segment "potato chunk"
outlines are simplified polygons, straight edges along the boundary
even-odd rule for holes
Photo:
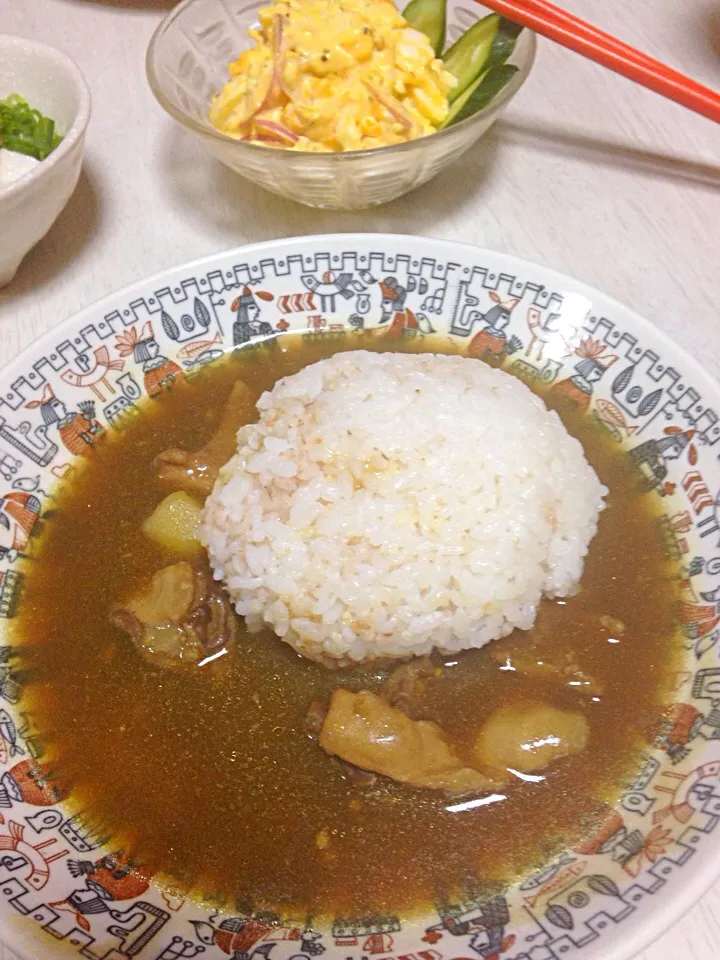
[[[585,717],[579,712],[560,709],[544,704],[531,702],[504,706],[494,711],[480,730],[474,746],[474,757],[483,768],[493,772],[512,770],[522,773],[532,773],[545,768],[557,759],[581,752],[586,746],[589,736],[589,726]]]
[[[178,491],[167,496],[143,523],[142,530],[148,537],[163,547],[182,556],[190,556],[201,549],[197,534],[202,515],[202,507],[199,502],[184,491]]]

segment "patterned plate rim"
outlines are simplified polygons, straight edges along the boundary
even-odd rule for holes
[[[47,345],[55,346],[58,337],[69,327],[81,327],[84,321],[101,314],[121,300],[131,302],[135,292],[162,283],[169,286],[176,277],[201,271],[220,261],[257,258],[280,249],[291,252],[308,245],[324,245],[328,248],[373,243],[405,253],[412,246],[422,247],[433,257],[454,251],[466,258],[501,260],[504,266],[540,276],[545,287],[552,281],[557,289],[580,294],[593,301],[600,297],[604,310],[611,311],[614,318],[647,335],[672,353],[720,407],[720,380],[707,371],[697,359],[660,327],[620,301],[590,284],[547,266],[515,255],[465,242],[405,234],[349,232],[298,236],[236,246],[162,269],[116,289],[67,316],[56,325],[33,340],[0,368],[0,397],[4,387],[12,382],[13,371],[22,366]],[[611,944],[592,944],[587,960],[630,960],[658,939],[698,902],[720,877],[720,856],[714,858],[709,851],[710,841],[704,844],[700,865],[683,876],[683,887],[666,888],[653,899],[654,909],[628,927],[623,925]],[[1,948],[3,943],[27,960],[40,960],[40,954],[33,958],[27,949],[36,942],[34,936],[28,940],[23,932],[7,929],[10,925],[3,922]],[[42,960],[51,960],[44,946]],[[58,959],[65,949],[58,943]],[[422,922],[419,917],[410,921],[413,925]]]

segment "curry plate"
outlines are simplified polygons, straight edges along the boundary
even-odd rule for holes
[[[93,960],[223,960],[313,960],[620,960],[631,957],[689,907],[720,873],[720,471],[720,390],[702,368],[649,323],[597,291],[543,268],[497,253],[442,241],[383,235],[346,235],[284,240],[230,251],[145,279],[68,319],[3,370],[0,392],[0,763],[0,927],[4,941],[28,960],[78,958]],[[43,766],[43,746],[23,701],[22,680],[8,634],[8,623],[23,607],[23,579],[32,563],[34,528],[60,488],[105,436],[131,422],[139,403],[172,390],[179,379],[195,377],[227,351],[291,330],[321,336],[373,327],[391,339],[441,333],[525,380],[561,393],[604,427],[612,441],[628,452],[647,491],[662,506],[661,530],[665,551],[679,565],[683,595],[677,619],[687,653],[676,679],[675,703],[656,743],[597,833],[503,894],[484,901],[456,902],[421,920],[405,921],[399,916],[339,917],[326,925],[296,916],[239,916],[210,910],[134,875],[119,852],[92,832],[69,800],[58,800]]]

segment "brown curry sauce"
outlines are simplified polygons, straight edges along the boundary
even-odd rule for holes
[[[168,491],[156,482],[153,456],[170,445],[197,449],[210,437],[235,379],[241,378],[259,394],[281,377],[341,349],[381,348],[378,340],[354,335],[287,337],[239,351],[148,403],[120,435],[106,440],[60,493],[44,523],[40,543],[28,565],[27,586],[13,633],[27,674],[26,701],[59,785],[72,793],[72,806],[83,810],[161,879],[242,909],[302,910],[314,916],[414,911],[464,885],[489,890],[530,872],[585,834],[633,773],[665,704],[678,653],[673,616],[673,570],[663,555],[652,498],[642,491],[629,458],[587,417],[560,411],[568,429],[582,440],[587,457],[611,492],[586,563],[580,594],[567,600],[543,601],[534,630],[500,643],[533,642],[548,660],[569,655],[603,688],[599,697],[501,668],[487,648],[446,658],[442,676],[430,680],[423,715],[439,722],[458,751],[468,750],[480,725],[495,707],[515,701],[537,700],[584,711],[591,727],[590,741],[584,753],[558,761],[538,784],[518,781],[502,791],[506,799],[458,812],[447,811],[454,801],[387,781],[366,791],[344,778],[339,764],[307,736],[303,720],[311,701],[326,699],[336,686],[376,690],[386,674],[377,667],[335,672],[301,658],[270,632],[250,635],[241,623],[238,648],[204,667],[171,671],[149,665],[108,619],[108,610],[145,584],[156,570],[176,559],[144,538],[139,526]],[[453,352],[449,340],[395,341],[391,349]],[[623,622],[622,636],[600,622],[602,617]]]

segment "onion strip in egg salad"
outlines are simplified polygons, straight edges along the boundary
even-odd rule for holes
[[[390,0],[281,0],[258,11],[260,27],[248,32],[255,45],[242,53],[229,67],[230,79],[211,104],[210,121],[218,130],[234,138],[298,151],[331,152],[370,149],[405,142],[436,132],[448,115],[448,94],[458,82],[435,55],[428,37],[410,26]]]

